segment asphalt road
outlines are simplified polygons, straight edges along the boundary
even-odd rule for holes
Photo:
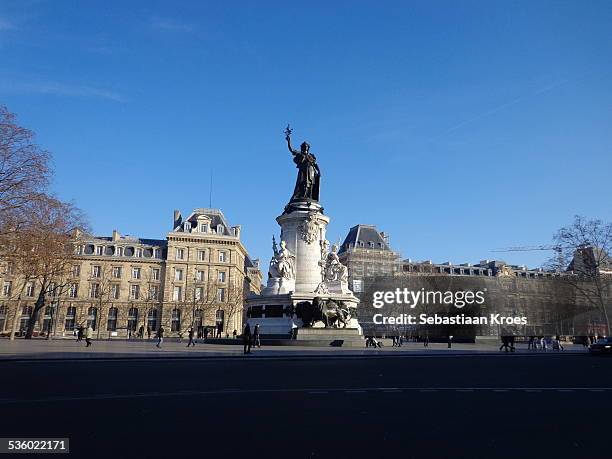
[[[488,458],[559,458],[612,457],[610,438],[612,399],[612,359],[579,355],[503,355],[348,358],[169,360],[12,362],[0,363],[0,437],[70,437],[71,457],[109,457],[124,458],[163,457],[303,457]]]

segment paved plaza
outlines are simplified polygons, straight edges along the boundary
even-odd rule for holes
[[[244,357],[242,344],[205,344],[199,343],[194,347],[187,348],[187,340],[166,340],[160,349],[156,347],[157,340],[94,340],[91,347],[85,348],[85,341],[78,342],[74,339],[61,339],[49,340],[39,339],[10,341],[6,339],[0,339],[0,360],[27,359],[137,358],[199,358],[246,357],[250,358],[269,357],[332,356],[352,356],[451,355],[484,354],[511,354],[499,351],[500,343],[472,344],[455,343],[450,350],[445,343],[430,343],[426,349],[422,343],[405,342],[401,347],[392,347],[391,340],[384,340],[383,348],[336,347],[288,346],[264,346],[252,349],[252,354]],[[586,348],[580,345],[567,344],[563,351],[546,351],[551,354],[586,353]],[[543,354],[542,351],[527,350],[527,344],[518,344],[514,354],[525,354],[530,355]]]
[[[492,353],[463,355],[431,354],[427,358],[403,349],[395,353],[404,357],[371,354],[346,358],[341,350],[328,353],[329,358],[273,359],[212,359],[80,359],[0,361],[0,429],[5,437],[35,436],[70,437],[71,456],[94,458],[207,457],[328,458],[394,457],[409,458],[566,458],[605,457],[600,454],[609,450],[608,419],[612,404],[612,360],[575,352],[528,355],[524,353],[505,355]],[[285,349],[260,351],[281,354]],[[93,343],[112,347],[120,343]]]

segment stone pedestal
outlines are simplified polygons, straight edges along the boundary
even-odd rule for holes
[[[313,293],[321,281],[321,268],[320,263],[322,255],[322,248],[321,241],[325,241],[326,228],[330,218],[322,214],[322,209],[320,205],[311,204],[310,206],[293,210],[280,216],[276,219],[281,228],[281,240],[286,242],[288,249],[296,256],[295,277],[295,293]]]

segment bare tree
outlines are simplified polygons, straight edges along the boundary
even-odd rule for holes
[[[15,115],[9,112],[5,106],[0,106],[0,234],[16,231],[30,216],[26,209],[34,200],[45,199],[44,193],[48,184],[50,174],[49,161],[49,154],[34,143],[34,136],[33,132],[17,124]]]
[[[590,220],[581,216],[575,216],[573,223],[566,227],[561,228],[553,238],[557,247],[557,256],[548,262],[548,266],[562,273],[559,277],[562,282],[570,285],[575,291],[577,300],[581,300],[599,313],[607,329],[606,334],[610,333],[609,309],[611,305],[612,277],[612,260],[610,256],[612,245],[612,223],[605,223],[598,219]],[[570,263],[566,267],[566,261],[571,259]]]
[[[46,305],[47,297],[56,296],[68,283],[73,262],[74,246],[74,237],[78,230],[85,227],[84,220],[79,210],[72,205],[48,196],[43,199],[39,199],[23,204],[30,216],[28,224],[13,233],[6,233],[2,235],[3,256],[9,259],[14,265],[16,270],[15,274],[22,278],[35,283],[38,293],[28,325],[25,338],[31,338],[39,313]]]

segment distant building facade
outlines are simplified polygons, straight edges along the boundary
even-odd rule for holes
[[[562,274],[540,268],[530,269],[525,266],[511,265],[501,260],[482,260],[478,263],[435,263],[429,260],[419,262],[408,259],[401,260],[399,254],[390,247],[388,236],[372,225],[359,224],[350,229],[339,251],[340,261],[348,267],[350,285],[360,298],[359,321],[366,334],[384,335],[390,333],[437,337],[442,339],[447,333],[466,340],[473,340],[477,336],[498,336],[505,331],[499,327],[457,327],[453,329],[438,327],[399,327],[393,331],[387,326],[378,326],[373,321],[373,316],[381,310],[372,308],[372,292],[378,290],[392,290],[401,285],[413,290],[486,290],[487,304],[479,313],[503,312],[511,315],[526,316],[529,324],[512,332],[527,335],[602,335],[606,329],[599,311],[593,309],[574,288],[559,276],[572,276],[577,263],[589,266],[594,255],[586,249],[577,250],[567,272]],[[393,313],[402,314],[408,312],[400,307]],[[599,269],[603,273],[609,272]]]
[[[350,229],[338,252],[339,259],[348,269],[350,287],[357,296],[363,291],[363,279],[370,277],[384,275],[392,275],[400,270],[400,256],[390,248],[388,235],[378,231],[375,225],[358,224]]]
[[[256,260],[251,260],[240,238],[241,227],[229,225],[223,213],[217,209],[196,209],[184,220],[179,211],[174,211],[173,228],[164,239],[144,239],[121,235],[116,231],[109,237],[96,237],[78,234],[70,278],[61,281],[66,284],[53,299],[48,297],[46,310],[41,313],[34,331],[57,336],[70,336],[78,326],[92,326],[95,337],[104,338],[135,336],[139,330],[150,331],[152,337],[162,325],[167,336],[180,336],[192,326],[201,332],[206,327],[214,334],[231,335],[234,329],[241,331],[244,299],[249,292],[260,292],[262,276]],[[18,330],[26,330],[37,294],[35,283],[26,284],[7,267],[0,274],[0,333],[8,334],[14,326]]]

